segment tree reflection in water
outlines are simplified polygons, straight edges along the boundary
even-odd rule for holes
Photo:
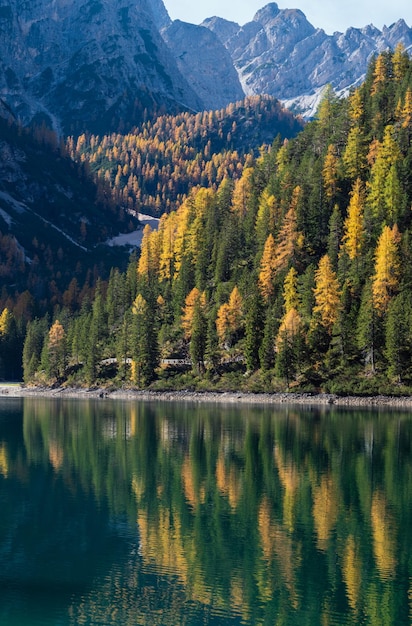
[[[245,623],[250,624],[409,624],[411,610],[412,468],[411,441],[412,421],[407,413],[284,407],[240,407],[198,404],[56,401],[28,399],[24,401],[23,436],[4,430],[4,421],[0,422],[0,485],[10,500],[7,485],[12,485],[17,503],[21,492],[30,497],[30,510],[40,515],[32,524],[46,526],[49,546],[54,547],[56,563],[66,560],[71,581],[80,580],[85,585],[65,600],[66,623],[145,624]],[[15,528],[15,545],[21,546],[20,526],[10,508],[2,520],[2,528]],[[11,564],[17,554],[10,549]]]

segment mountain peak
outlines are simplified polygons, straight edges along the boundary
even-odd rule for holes
[[[272,2],[263,7],[262,9],[258,10],[252,20],[260,23],[264,24],[269,21],[273,20],[281,12],[276,2]]]

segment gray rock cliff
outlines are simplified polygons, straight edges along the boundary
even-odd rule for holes
[[[412,48],[412,30],[402,19],[381,31],[371,25],[362,29],[350,28],[344,33],[336,32],[331,36],[310,24],[303,13],[297,9],[280,9],[276,3],[271,3],[258,11],[251,22],[241,26],[233,22],[214,17],[204,20],[203,25],[214,32],[230,53],[233,63],[237,70],[244,91],[248,95],[265,93],[277,97],[287,105],[308,116],[312,115],[327,84],[331,84],[337,92],[346,93],[352,85],[358,84],[363,80],[369,61],[373,55],[402,43],[408,51]]]
[[[25,123],[36,117],[38,122],[43,118],[60,130],[68,132],[96,129],[102,126],[115,128],[121,119],[136,123],[146,108],[166,106],[168,110],[186,107],[198,110],[203,104],[179,71],[159,32],[159,28],[167,26],[171,21],[161,0],[32,0],[26,3],[21,0],[0,0],[0,96]]]
[[[210,30],[202,26],[197,26],[177,20],[162,31],[164,39],[175,56],[179,70],[202,101],[205,109],[220,109],[225,107],[230,103],[240,100],[245,96],[229,52],[214,33]]]

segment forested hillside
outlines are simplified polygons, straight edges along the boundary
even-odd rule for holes
[[[67,141],[67,150],[74,160],[88,163],[99,185],[110,188],[115,204],[133,213],[141,211],[156,215],[176,209],[194,186],[213,187],[220,184],[224,178],[238,179],[242,172],[246,155],[253,155],[262,144],[271,144],[278,134],[284,138],[294,137],[303,127],[302,120],[294,116],[273,97],[254,96],[230,105],[225,109],[194,114],[184,113],[176,116],[168,115],[149,120],[127,135],[113,134],[100,137],[95,135],[81,135],[77,139],[71,138]]]
[[[345,100],[338,99],[330,89],[323,99],[316,118],[292,141],[277,140],[256,157],[249,156],[237,178],[228,172],[221,182],[194,188],[175,211],[163,214],[158,231],[145,230],[140,258],[131,262],[125,275],[113,270],[109,282],[98,284],[93,301],[74,302],[55,311],[54,318],[30,322],[24,352],[25,380],[85,381],[89,384],[110,379],[142,387],[151,383],[157,388],[180,385],[200,388],[295,389],[362,392],[403,391],[410,385],[412,345],[411,250],[412,62],[400,46],[395,52],[384,52],[371,63],[365,83]],[[168,359],[185,359],[187,366],[171,365]]]

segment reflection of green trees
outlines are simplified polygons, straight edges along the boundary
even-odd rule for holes
[[[408,624],[408,592],[412,575],[412,463],[411,418],[401,413],[307,409],[236,407],[223,408],[214,405],[121,403],[106,401],[95,403],[32,401],[25,402],[24,441],[29,461],[36,464],[50,464],[69,486],[79,480],[84,491],[92,490],[97,500],[107,502],[114,513],[127,513],[132,523],[137,520],[140,533],[140,551],[145,571],[171,575],[176,582],[173,603],[180,596],[200,607],[222,607],[254,624],[325,624],[332,613],[340,623],[387,624]],[[2,443],[0,450],[9,476],[14,467]]]

